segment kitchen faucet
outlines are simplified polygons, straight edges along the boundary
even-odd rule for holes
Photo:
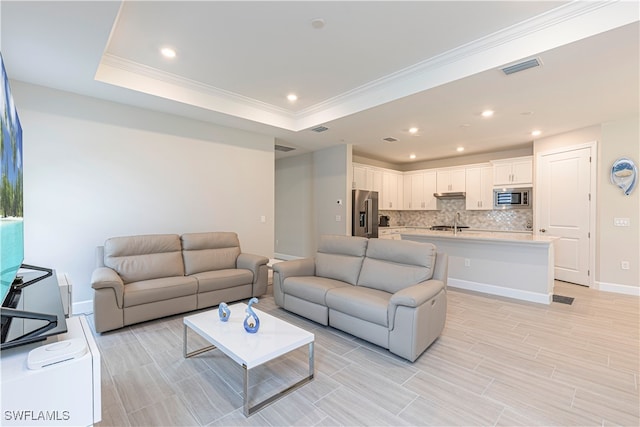
[[[454,218],[454,235],[457,235],[458,227],[460,220],[461,215],[459,211],[455,213]]]

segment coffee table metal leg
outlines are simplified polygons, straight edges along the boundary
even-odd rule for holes
[[[188,328],[186,324],[184,324],[183,335],[183,357],[186,358],[211,350],[218,348],[214,345],[207,346],[203,348],[195,350],[189,353],[187,353],[187,339],[188,335],[187,330]]]
[[[280,398],[311,381],[314,377],[314,341],[308,344],[309,356],[309,375],[301,380],[278,393],[269,397],[253,406],[250,406],[249,385],[249,370],[243,363],[243,384],[244,398],[243,411],[245,416],[247,417]]]

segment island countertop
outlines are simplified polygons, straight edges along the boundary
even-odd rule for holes
[[[523,243],[548,245],[557,239],[557,237],[535,234],[531,232],[497,231],[490,230],[464,229],[456,234],[452,231],[440,231],[423,228],[404,227],[397,229],[397,233],[404,237],[417,236],[427,236],[432,238],[464,240],[477,240],[501,242],[519,242]]]

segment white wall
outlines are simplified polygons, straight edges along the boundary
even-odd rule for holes
[[[317,151],[313,153],[314,165],[314,193],[316,213],[316,236],[329,234],[350,235],[350,217],[346,214],[351,211],[351,183],[352,157],[350,145],[340,145],[335,147]],[[342,201],[341,205],[337,204],[338,199]]]
[[[276,255],[283,259],[312,256],[316,253],[318,236],[325,234],[334,234],[347,235],[351,233],[350,223],[351,201],[351,145],[341,145],[333,147],[276,161],[276,236]],[[341,200],[343,204],[338,204],[336,200]],[[339,221],[335,221],[337,216],[341,217]]]
[[[589,127],[537,140],[534,143],[534,154],[563,147],[598,141],[598,164],[596,222],[596,258],[595,275],[596,285],[601,289],[640,295],[640,211],[640,188],[637,188],[631,196],[624,196],[619,188],[610,183],[610,168],[614,160],[623,156],[631,157],[635,162],[640,162],[640,141],[638,117]],[[613,227],[613,217],[629,217],[632,223],[630,228]],[[630,261],[630,270],[622,270],[619,265],[622,259]]]
[[[622,290],[626,287],[635,288],[635,295],[640,295],[640,186],[636,186],[635,190],[628,196],[624,195],[621,189],[610,182],[610,172],[614,161],[621,157],[631,158],[640,168],[640,121],[637,116],[628,120],[606,123],[602,124],[602,143],[600,147],[600,178],[598,192],[598,212],[599,250],[598,261],[599,275],[598,279],[600,288],[610,290]],[[630,227],[614,227],[614,218],[630,218]],[[629,270],[621,270],[621,260],[629,261],[630,266]]]
[[[273,253],[274,229],[274,169],[273,138],[131,107],[14,81],[12,89],[23,127],[25,216],[25,263],[46,266],[68,273],[73,284],[74,309],[86,308],[93,295],[89,279],[94,266],[94,249],[109,237],[121,235],[210,231],[234,231],[238,233],[243,251],[271,257]]]
[[[313,170],[313,152],[277,160],[275,164],[275,248],[276,256],[283,259],[291,257],[305,257],[312,256],[315,252],[315,222],[314,199]]]

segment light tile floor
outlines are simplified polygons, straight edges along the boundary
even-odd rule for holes
[[[331,328],[318,325],[276,307],[271,296],[261,297],[258,308],[313,332],[316,336],[315,356],[316,376],[312,382],[248,418],[242,414],[242,369],[216,350],[185,360],[182,356],[182,315],[132,326],[95,337],[102,354],[102,426],[301,425],[446,425],[547,426],[640,425],[638,380],[640,360],[640,298],[631,296],[602,292],[556,281],[555,294],[576,297],[572,305],[553,303],[549,306],[449,289],[447,324],[442,336],[413,364],[391,354],[385,350]],[[252,379],[253,394],[258,396],[284,388],[305,374],[307,353],[305,349],[256,369]],[[190,337],[193,348],[206,344]]]

